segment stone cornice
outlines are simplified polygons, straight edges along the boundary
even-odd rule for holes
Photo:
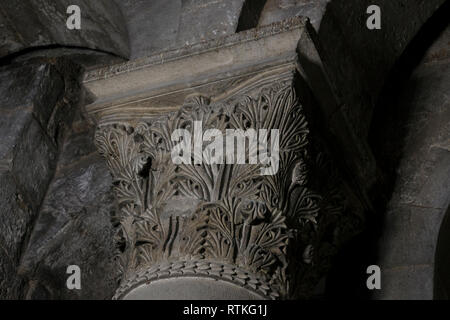
[[[246,81],[251,78],[253,82],[270,78],[271,74],[290,73],[297,67],[297,45],[305,30],[306,19],[298,17],[261,28],[252,30],[170,51],[142,59],[87,72],[84,77],[84,85],[92,95],[94,102],[86,106],[86,111],[99,123],[108,123],[132,120],[176,110],[190,94],[199,94],[209,96],[214,102],[238,93],[242,87],[247,87]]]
[[[219,38],[197,43],[179,48],[170,50],[146,57],[127,62],[93,70],[86,72],[83,78],[84,83],[96,81],[113,77],[123,73],[127,73],[154,65],[161,64],[181,59],[186,57],[220,49],[221,48],[228,47],[277,35],[281,33],[297,30],[303,31],[303,29],[307,23],[308,19],[304,17],[295,17],[255,29],[253,29]],[[285,50],[285,48],[280,48],[280,50]]]

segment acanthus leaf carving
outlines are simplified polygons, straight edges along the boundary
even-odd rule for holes
[[[180,261],[197,264],[205,262],[234,267],[240,272],[235,276],[227,276],[225,272],[211,270],[207,275],[226,278],[231,281],[238,279],[256,279],[259,294],[262,287],[269,298],[298,296],[298,282],[301,277],[296,269],[300,264],[306,268],[318,261],[320,246],[316,243],[321,240],[321,224],[330,213],[339,215],[343,210],[344,200],[320,193],[310,187],[311,166],[319,166],[319,161],[310,155],[310,135],[305,113],[290,84],[282,83],[262,90],[258,97],[244,97],[235,102],[212,103],[205,97],[190,98],[179,111],[136,124],[125,123],[101,127],[97,130],[96,141],[100,153],[105,157],[113,175],[120,212],[118,218],[118,258],[123,271],[121,288],[118,292],[118,297],[141,278],[135,275],[144,274],[150,279],[149,271],[156,266],[167,264],[172,268]],[[175,164],[171,158],[171,150],[175,147],[170,135],[176,129],[193,130],[194,121],[201,121],[204,129],[215,128],[223,132],[227,129],[279,129],[279,169],[274,175],[260,175],[261,164]],[[247,155],[261,150],[249,150],[250,146],[246,146]]]

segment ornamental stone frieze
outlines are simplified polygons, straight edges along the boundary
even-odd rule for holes
[[[348,130],[326,129],[326,115],[334,102],[331,88],[328,97],[314,95],[316,87],[326,85],[311,82],[326,78],[322,71],[311,72],[314,68],[303,64],[318,61],[318,55],[309,23],[305,19],[297,18],[265,27],[167,52],[140,60],[89,72],[85,75],[84,84],[92,99],[85,110],[97,125],[96,146],[107,162],[113,177],[118,209],[113,221],[116,230],[117,266],[122,274],[115,299],[187,299],[285,299],[309,297],[320,279],[326,274],[332,259],[344,242],[361,230],[367,206],[358,187],[358,178],[348,174],[352,164],[345,160],[345,152],[336,153],[340,139],[346,139]]]

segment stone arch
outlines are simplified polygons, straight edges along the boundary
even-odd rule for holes
[[[405,49],[392,69],[377,102],[368,137],[380,171],[377,202],[379,211],[384,213],[380,218],[380,237],[374,258],[383,270],[383,281],[386,286],[374,294],[377,299],[433,299],[433,277],[435,269],[435,252],[438,241],[439,229],[450,198],[450,187],[449,183],[450,171],[449,134],[450,112],[448,96],[449,74],[448,20],[446,16],[448,3],[439,9],[422,27]]]

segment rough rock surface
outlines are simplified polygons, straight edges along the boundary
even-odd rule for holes
[[[81,47],[101,50],[125,57],[129,54],[127,31],[121,12],[113,1],[103,0],[90,1],[86,0],[22,0],[20,1],[1,1],[0,6],[0,58],[27,49],[36,47],[63,46]],[[70,15],[66,13],[69,5],[79,5],[81,12],[81,30],[69,30],[66,26],[66,21]]]
[[[43,203],[21,263],[21,273],[26,276],[28,283],[26,298],[33,299],[110,299],[114,293],[116,286],[113,256],[114,252],[114,243],[110,219],[115,209],[115,205],[110,174],[104,162],[99,156],[93,143],[93,130],[84,119],[80,118],[73,125],[70,133],[66,139],[59,157],[58,166]],[[66,270],[69,265],[78,265],[81,270],[81,290],[69,290],[66,286],[67,277]]]
[[[22,254],[22,250],[50,181],[56,164],[57,150],[53,128],[58,117],[56,114],[61,110],[57,101],[64,95],[64,81],[54,66],[47,64],[39,63],[26,66],[3,68],[0,72],[0,111],[2,115],[0,122],[0,134],[2,138],[0,148],[0,246],[2,252],[0,259],[0,298],[20,298],[22,283],[16,272]]]

